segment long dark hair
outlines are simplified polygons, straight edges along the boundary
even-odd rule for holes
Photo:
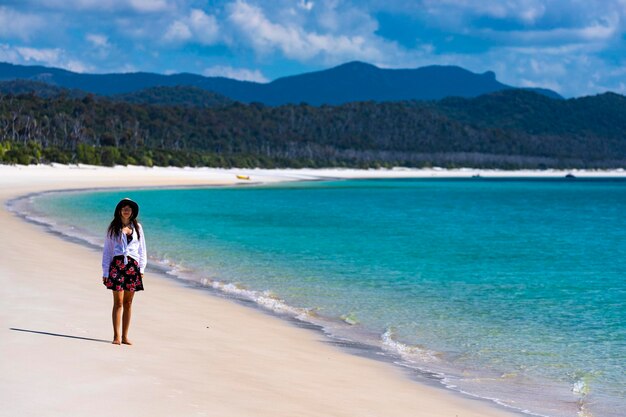
[[[121,211],[124,207],[129,206],[133,212],[131,216],[131,222],[134,229],[137,233],[138,238],[140,238],[140,234],[138,222],[135,212],[131,204],[127,204],[121,206],[115,211],[113,219],[108,227],[107,232],[109,236],[119,238],[123,225],[121,215]]]

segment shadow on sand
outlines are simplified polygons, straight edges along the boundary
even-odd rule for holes
[[[10,328],[10,330],[24,332],[39,334],[52,336],[69,338],[83,340],[99,342],[107,343],[111,344],[111,341],[107,340],[90,338],[61,334],[46,332],[31,330],[15,328]]]

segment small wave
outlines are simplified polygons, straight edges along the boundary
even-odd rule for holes
[[[227,294],[234,295],[238,297],[253,301],[260,306],[275,313],[284,314],[304,320],[313,315],[311,309],[303,308],[299,308],[291,306],[270,291],[257,291],[248,289],[241,285],[237,284],[205,279],[201,281],[205,285]]]
[[[185,266],[172,262],[168,259],[162,259],[157,261],[169,269],[165,272],[169,275],[176,277],[187,279],[192,279],[187,277],[187,275],[191,275],[193,271]]]
[[[350,325],[355,325],[360,324],[360,322],[357,318],[355,313],[351,312],[350,313],[342,315],[340,317],[344,322]]]
[[[584,378],[582,379],[577,381],[573,384],[572,388],[572,392],[579,395],[584,396],[588,395],[590,391],[590,387],[588,381]]]
[[[580,377],[574,383],[571,390],[573,393],[579,395],[578,405],[579,409],[577,413],[578,417],[593,417],[593,415],[588,408],[588,404],[587,397],[591,392],[591,382],[595,375],[591,373],[585,374]]]
[[[411,345],[400,342],[396,339],[395,329],[389,327],[381,337],[383,346],[384,349],[400,355],[403,360],[414,363],[428,363],[439,362],[441,354],[437,352],[429,350],[417,345]]]

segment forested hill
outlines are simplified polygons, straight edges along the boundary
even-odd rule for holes
[[[78,90],[67,89],[43,82],[30,80],[16,79],[15,80],[5,81],[0,81],[0,94],[5,95],[10,95],[31,94],[45,98],[51,98],[63,95],[75,98],[80,98],[85,97],[88,93]]]
[[[610,94],[567,100],[555,100],[530,92],[510,90],[470,99],[448,99],[436,102],[363,102],[332,106],[287,105],[276,107],[253,104],[234,103],[211,108],[135,104],[90,96],[73,98],[63,95],[51,99],[32,95],[0,95],[0,159],[5,162],[79,162],[110,165],[115,164],[237,166],[313,166],[460,166],[514,168],[626,167],[626,97]]]
[[[115,95],[111,97],[112,99],[137,104],[151,104],[165,106],[181,106],[186,107],[209,108],[220,107],[230,105],[234,103],[234,101],[220,94],[204,90],[197,87],[177,86],[172,87],[153,87],[135,92]]]
[[[480,128],[496,128],[521,131],[531,134],[568,136],[573,137],[602,137],[626,140],[626,97],[613,93],[609,93],[566,100],[554,100],[529,92],[519,90],[515,91],[498,92],[473,99],[448,98],[435,103],[434,108],[441,111],[453,119],[468,123]]]

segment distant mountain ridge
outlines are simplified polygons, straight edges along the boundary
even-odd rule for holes
[[[459,97],[470,98],[503,90],[517,89],[497,81],[494,72],[477,74],[456,66],[430,66],[414,69],[384,69],[362,62],[350,62],[330,69],[280,78],[266,84],[235,80],[222,77],[208,77],[186,73],[167,75],[149,73],[107,74],[80,74],[61,69],[38,66],[25,66],[0,63],[0,81],[21,79],[32,80],[70,89],[75,89],[107,96],[129,93],[153,87],[174,86],[190,86],[213,92],[244,103],[259,102],[270,106],[305,103],[312,105],[337,105],[350,102],[367,101],[439,100],[448,97]],[[545,89],[528,89],[551,98],[563,98],[555,92]]]
[[[142,104],[162,106],[174,106],[204,108],[213,108],[231,105],[234,101],[220,94],[194,87],[183,86],[163,87],[150,87],[142,90],[108,96],[97,95],[76,89],[69,89],[52,85],[39,81],[18,79],[9,81],[0,81],[0,95],[10,95],[14,96],[31,94],[39,97],[48,99],[65,97],[82,99],[90,95],[95,99],[103,99],[136,104]]]

